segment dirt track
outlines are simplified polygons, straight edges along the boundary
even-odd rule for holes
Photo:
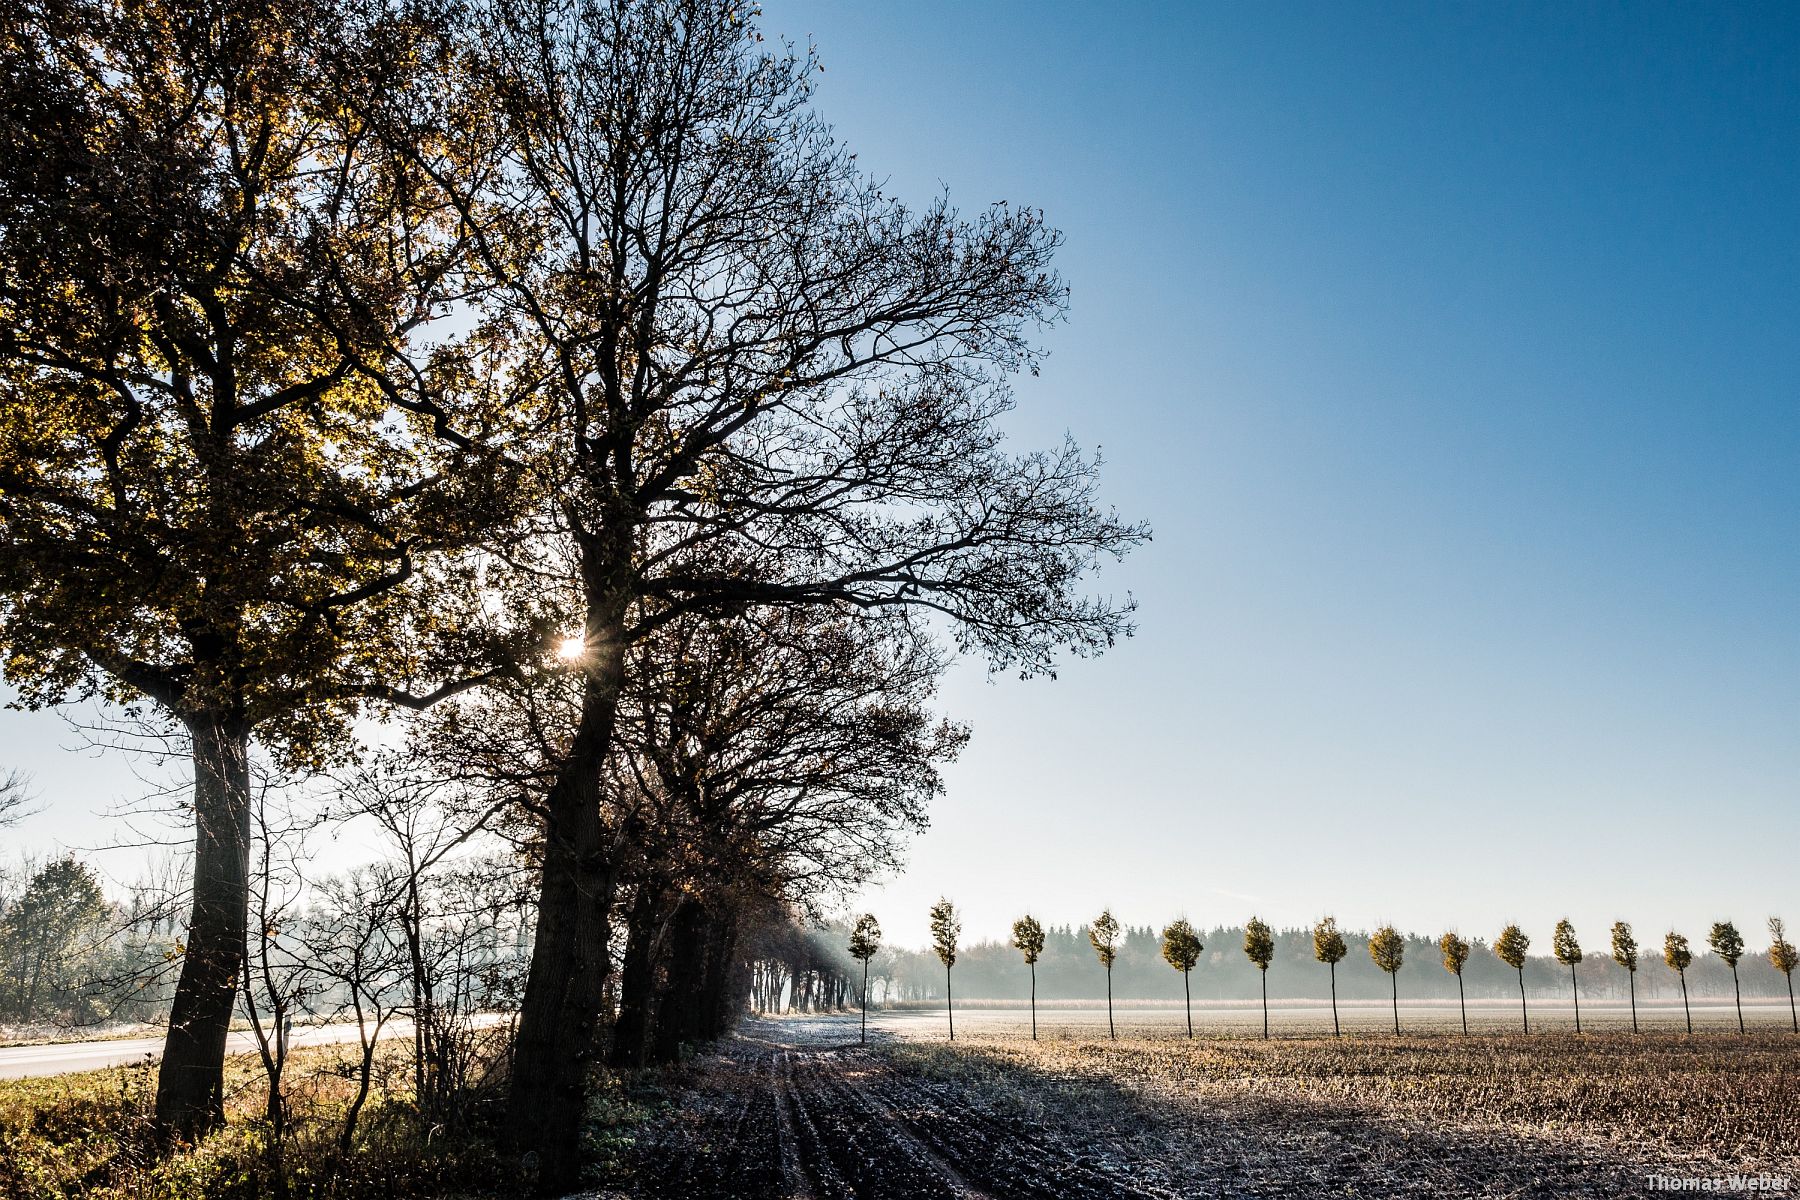
[[[1085,1077],[1011,1072],[990,1062],[976,1045],[954,1056],[955,1071],[940,1072],[907,1047],[844,1044],[845,1025],[825,1022],[753,1023],[720,1053],[702,1061],[676,1109],[637,1144],[635,1196],[834,1199],[846,1197],[989,1197],[993,1199],[1393,1195],[1517,1197],[1604,1196],[1642,1194],[1645,1175],[1667,1168],[1579,1139],[1409,1117],[1350,1104],[1271,1102],[1243,1096],[1229,1102],[1170,1103]]]

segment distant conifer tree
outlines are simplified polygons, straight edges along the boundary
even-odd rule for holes
[[[1692,956],[1689,940],[1683,935],[1670,930],[1665,939],[1664,952],[1665,963],[1672,969],[1676,970],[1680,979],[1687,1032],[1692,1033],[1691,1013],[1685,981],[1685,972],[1691,964]]]
[[[1334,917],[1326,916],[1315,925],[1313,932],[1313,945],[1316,959],[1329,966],[1332,1010],[1334,1026],[1334,1036],[1341,1036],[1335,989],[1335,965],[1346,956],[1347,950],[1344,940]]]
[[[1570,969],[1573,994],[1576,1032],[1581,1033],[1578,982],[1575,968],[1584,958],[1572,923],[1565,918],[1557,923],[1553,936],[1553,952],[1558,962]]]
[[[1470,944],[1453,932],[1446,932],[1438,941],[1445,969],[1457,978],[1463,1032],[1467,1035],[1466,1002],[1464,994],[1463,971],[1471,952]]]
[[[1037,1027],[1035,1015],[1035,966],[1041,956],[1045,942],[1044,930],[1039,922],[1029,914],[1014,922],[1012,929],[1012,945],[1021,952],[1030,970],[1031,980],[1031,1012],[1033,1041],[1037,1039]]]
[[[1370,937],[1369,950],[1372,959],[1381,969],[1389,974],[1392,988],[1394,1029],[1397,1036],[1401,1033],[1397,1003],[1397,973],[1403,964],[1405,940],[1391,924],[1382,926]]]
[[[1186,918],[1179,918],[1165,927],[1162,932],[1161,953],[1165,960],[1175,969],[1182,973],[1184,986],[1184,1002],[1186,1009],[1188,1037],[1193,1038],[1193,1029],[1191,1013],[1191,995],[1189,989],[1189,974],[1197,963],[1204,947],[1197,933]]]
[[[1714,923],[1709,931],[1708,942],[1714,953],[1730,967],[1733,975],[1736,1010],[1741,1035],[1746,1032],[1742,1011],[1738,971],[1738,964],[1745,951],[1745,942],[1733,923],[1724,921]]]
[[[1796,1012],[1795,999],[1792,982],[1792,973],[1800,963],[1800,955],[1793,944],[1785,938],[1785,925],[1781,918],[1772,916],[1768,920],[1768,928],[1771,940],[1769,958],[1772,966],[1786,978],[1790,999],[1790,1014],[1794,1032],[1800,1033],[1800,1012]]]
[[[944,897],[930,908],[930,925],[935,951],[946,969],[946,994],[950,1041],[954,1041],[953,995],[951,981],[951,969],[956,961],[958,940],[961,929],[961,923],[953,904]]]
[[[1522,1023],[1524,1032],[1528,1034],[1529,1025],[1523,972],[1531,939],[1515,924],[1508,924],[1494,944],[1496,955],[1518,972],[1521,1001]]]
[[[1266,973],[1274,955],[1274,945],[1272,932],[1269,926],[1253,916],[1245,926],[1244,950],[1247,956],[1258,968],[1261,975],[1262,987],[1263,1035],[1266,1040],[1269,1036]]]
[[[1112,970],[1116,957],[1120,925],[1107,909],[1093,923],[1089,931],[1090,943],[1106,973],[1109,1036],[1116,1041],[1116,1030],[1113,1019],[1112,982]]]
[[[1639,963],[1639,949],[1630,923],[1618,921],[1611,927],[1612,955],[1616,962],[1627,970],[1634,1033],[1639,1029],[1635,1005],[1635,976]]]
[[[852,931],[848,946],[851,956],[861,961],[863,967],[861,1042],[866,1043],[866,1021],[868,997],[868,962],[879,949],[882,935],[877,919],[871,914],[863,914],[858,918]]]

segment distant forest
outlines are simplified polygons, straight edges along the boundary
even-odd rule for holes
[[[1108,980],[1089,943],[1087,925],[1045,926],[1045,947],[1037,968],[1038,1000],[1104,1001]],[[796,929],[767,938],[757,955],[791,977],[815,972],[849,981],[853,996],[860,987],[861,967],[847,952],[848,929],[835,922],[823,928]],[[1028,1000],[1031,976],[1019,953],[1006,942],[986,941],[963,944],[956,959],[954,989],[958,1003]],[[1260,994],[1256,967],[1244,956],[1244,928],[1232,926],[1200,931],[1205,949],[1190,981],[1194,1003],[1255,1001]],[[1115,1000],[1181,1001],[1182,977],[1161,958],[1158,931],[1147,926],[1126,928],[1112,975]],[[868,964],[872,1004],[943,1001],[946,971],[932,950],[889,947],[878,952]],[[1311,929],[1279,929],[1267,981],[1270,1000],[1326,1000],[1329,995],[1329,968],[1314,959]],[[1401,1000],[1456,1000],[1456,978],[1444,969],[1435,938],[1409,934],[1398,982]],[[1337,992],[1340,1000],[1388,1000],[1390,982],[1369,957],[1367,931],[1342,930],[1349,953],[1337,967]],[[1583,1000],[1626,1002],[1628,973],[1610,957],[1608,928],[1597,927],[1576,972]],[[1473,949],[1463,975],[1469,999],[1517,999],[1518,974],[1495,955],[1489,940],[1465,935]],[[1639,1002],[1680,1001],[1680,980],[1661,960],[1661,931],[1639,930],[1643,944],[1636,985]],[[1551,957],[1549,931],[1540,931],[1525,970],[1525,984],[1532,1000],[1569,1000],[1570,970]],[[1702,941],[1696,937],[1696,952],[1686,980],[1693,1000],[1731,998],[1732,980],[1730,968],[1713,954],[1697,952]],[[1787,998],[1786,983],[1763,952],[1752,949],[1737,968],[1744,998]]]

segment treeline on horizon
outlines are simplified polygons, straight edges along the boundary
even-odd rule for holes
[[[791,979],[813,973],[833,981],[845,980],[853,998],[859,993],[862,968],[847,951],[848,925],[835,921],[823,927],[766,931],[754,949],[759,971]],[[1036,968],[1038,1002],[1106,1001],[1107,977],[1090,944],[1087,924],[1044,925],[1045,946]],[[953,970],[956,1004],[977,1006],[984,1001],[1027,1002],[1032,977],[1019,952],[1006,940],[987,940],[960,945]],[[1198,929],[1205,950],[1190,977],[1193,1003],[1252,1003],[1259,999],[1259,970],[1245,955],[1243,925]],[[1159,931],[1149,925],[1123,928],[1112,975],[1114,1001],[1182,1001],[1182,977],[1162,957]],[[878,950],[868,963],[871,1006],[944,1001],[946,970],[933,949],[890,946]],[[1315,959],[1311,928],[1278,929],[1267,979],[1271,1001],[1329,999],[1331,982],[1327,966]],[[1408,933],[1399,987],[1401,1001],[1457,1001],[1457,978],[1444,968],[1437,939]],[[1341,930],[1348,952],[1335,973],[1339,1000],[1390,1000],[1389,977],[1369,958],[1369,931]],[[1518,1002],[1519,975],[1495,954],[1491,939],[1467,936],[1472,951],[1462,973],[1468,999]],[[1628,973],[1609,956],[1601,929],[1575,971],[1583,1002],[1627,1001]],[[1567,1002],[1571,997],[1570,969],[1549,953],[1527,957],[1523,980],[1533,999]],[[1680,979],[1652,946],[1640,958],[1636,984],[1639,1003],[1680,1002]],[[1686,977],[1693,1000],[1729,1000],[1733,995],[1732,971],[1717,955],[1697,951]],[[1764,953],[1750,952],[1739,962],[1738,975],[1745,999],[1787,999],[1786,980]],[[823,1005],[801,1005],[792,987],[761,1007],[774,1011]]]

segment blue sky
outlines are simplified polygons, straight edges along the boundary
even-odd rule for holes
[[[1052,682],[989,681],[976,664],[958,669],[944,705],[976,730],[905,876],[863,897],[897,941],[925,941],[924,907],[942,892],[962,903],[971,935],[997,934],[1025,907],[1060,924],[1111,907],[1126,922],[1340,919],[1485,934],[1514,919],[1542,940],[1565,914],[1594,942],[1615,917],[1697,933],[1723,915],[1752,931],[1773,910],[1800,921],[1791,857],[1800,829],[1800,9],[1769,6],[1016,4],[767,2],[763,28],[820,47],[819,110],[899,195],[1038,205],[1065,234],[1072,307],[1040,379],[1021,380],[1013,432],[1022,447],[1073,435],[1105,449],[1107,499],[1155,525],[1156,541],[1101,582],[1142,602],[1140,637]],[[137,787],[115,762],[72,757],[55,718],[3,715],[0,755],[33,771],[52,808],[19,831],[30,847],[100,840],[93,813]]]

